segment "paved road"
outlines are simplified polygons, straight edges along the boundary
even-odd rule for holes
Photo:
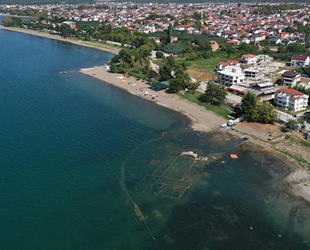
[[[153,63],[153,62],[150,58],[150,65],[152,69],[153,70],[158,73],[159,69],[159,66]]]
[[[226,97],[229,102],[233,103],[240,104],[241,102],[242,97],[239,96],[231,93],[228,93],[228,95]]]

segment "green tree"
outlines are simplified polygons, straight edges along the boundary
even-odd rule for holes
[[[170,56],[165,59],[163,59],[163,63],[162,64],[159,68],[159,72],[160,78],[159,80],[164,80],[162,81],[169,80],[173,79],[173,71],[175,67],[176,64],[174,58]]]
[[[269,40],[267,39],[263,39],[265,40],[261,41],[260,45],[261,43],[261,46],[266,47],[270,46],[269,45]]]
[[[187,18],[189,17],[185,17],[182,22],[183,25],[187,25],[188,24],[192,22]]]
[[[248,92],[247,94],[243,96],[241,105],[242,113],[243,117],[248,121],[254,122],[265,123],[274,123],[277,119],[277,115],[273,107],[270,103],[266,102],[261,102],[257,96],[255,94]]]
[[[202,27],[202,23],[200,21],[196,21],[193,26],[195,28],[198,30],[200,30]]]
[[[170,41],[170,39],[173,35],[173,28],[171,24],[169,24],[167,31],[168,38],[167,43],[171,42]]]
[[[254,94],[249,92],[243,96],[241,104],[242,113],[245,120],[250,121],[256,121],[258,118],[258,97]]]
[[[193,18],[196,20],[201,20],[201,16],[202,14],[198,12],[196,12],[193,14]]]
[[[264,123],[273,123],[277,121],[277,114],[273,107],[270,103],[266,102],[259,102],[258,105],[259,114],[259,118],[257,122]]]
[[[184,82],[182,78],[176,78],[172,79],[169,83],[169,90],[174,93],[177,93],[183,88]]]
[[[298,125],[297,121],[295,120],[289,120],[285,125],[281,127],[281,131],[284,132],[288,132],[292,130],[295,130]]]
[[[310,112],[305,112],[303,115],[303,119],[308,123],[310,123]]]
[[[213,104],[220,105],[224,103],[226,99],[227,93],[228,93],[224,85],[222,84],[218,84],[211,82],[210,81],[207,85],[207,87],[205,93],[201,95],[199,99],[203,102],[208,102]]]
[[[278,49],[277,53],[282,54],[286,52],[285,46],[281,44],[278,45]]]
[[[163,58],[164,54],[162,53],[164,52],[158,51],[156,53],[156,58],[161,59],[159,58]]]
[[[207,51],[212,51],[212,48],[209,40],[205,41],[204,41],[201,46],[202,48],[202,50]]]
[[[67,37],[71,36],[74,32],[73,28],[72,30],[71,27],[69,25],[63,24],[58,28],[59,33],[60,31],[61,36],[66,37]]]
[[[3,17],[2,20],[3,25],[7,27],[16,26],[14,27],[19,26],[23,23],[21,22],[23,22],[21,18],[15,17],[5,16],[7,17]]]
[[[306,52],[305,46],[301,45],[300,44],[295,42],[296,43],[292,43],[287,46],[287,52],[299,53]]]
[[[159,68],[159,76],[160,74],[159,80],[162,81],[166,81],[166,80],[170,82],[169,88],[171,92],[177,93],[178,92],[182,89],[187,88],[191,85],[191,81],[190,77],[187,72],[186,74],[187,67],[186,69],[185,63],[177,63],[174,58],[175,57],[170,57],[162,59],[162,64]]]
[[[243,51],[247,53],[256,53],[257,51],[257,47],[253,45],[242,42],[242,43],[239,44],[239,50]]]

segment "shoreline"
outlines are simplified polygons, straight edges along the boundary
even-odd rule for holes
[[[85,41],[77,39],[68,38],[64,38],[58,35],[53,35],[45,32],[30,30],[21,28],[13,27],[6,27],[2,25],[0,25],[0,29],[10,31],[22,33],[36,36],[55,40],[73,44],[86,47],[92,48],[98,50],[104,51],[113,54],[118,54],[120,50],[118,47],[115,47],[103,44],[96,44],[92,42],[88,41]]]
[[[121,78],[116,78],[124,75],[120,74],[114,74],[110,73],[102,66],[97,66],[92,68],[82,69],[81,68],[80,73],[90,76],[106,83],[122,89],[132,94],[153,102],[166,108],[168,108],[181,113],[186,116],[191,120],[191,126],[194,131],[208,132],[213,131],[216,129],[220,129],[220,125],[226,120],[210,111],[206,111],[203,107],[185,100],[180,99],[177,95],[162,92],[153,100],[150,95],[144,95],[146,89],[152,95],[157,95],[156,92],[148,89],[149,85],[143,82],[137,80],[133,77],[125,77],[126,82],[121,82]],[[294,197],[298,197],[310,203],[310,176],[309,171],[301,167],[299,163],[289,156],[274,149],[271,144],[251,137],[250,143],[261,150],[270,153],[289,167],[289,174],[283,178],[283,182],[290,185],[284,190]],[[81,46],[88,47],[114,54],[119,53],[119,48],[112,48],[102,45],[97,45],[84,41],[61,38],[60,36],[52,35],[42,32],[27,30],[20,28],[10,28],[0,25],[0,29],[32,35],[65,42]],[[243,138],[245,135],[244,131],[229,130],[228,133],[232,136]],[[250,129],[249,135],[256,135],[255,130]],[[138,89],[143,87],[143,92]],[[133,82],[129,86],[128,82]],[[238,130],[240,125],[237,125]]]
[[[79,72],[114,86],[122,89],[128,92],[133,95],[135,95],[164,107],[168,108],[181,113],[186,116],[191,120],[191,126],[194,130],[198,131],[207,132],[212,131],[216,129],[220,129],[220,125],[228,121],[223,118],[218,116],[211,111],[206,110],[202,107],[194,103],[188,102],[190,101],[180,99],[178,95],[174,94],[169,94],[164,91],[160,91],[156,92],[150,88],[150,85],[140,80],[139,81],[134,77],[126,77],[122,74],[113,73],[109,73],[104,66],[94,66],[96,67],[81,69]]]
[[[309,170],[303,167],[294,159],[288,155],[274,149],[274,147],[269,143],[262,140],[255,139],[251,137],[248,143],[253,147],[262,152],[268,154],[277,159],[281,162],[288,167],[288,175],[284,176],[282,180],[284,185],[283,191],[295,197],[299,197],[308,203],[310,203],[310,175]],[[244,138],[245,136],[244,132],[239,130],[238,123],[236,126],[237,129],[230,130],[228,133],[235,137]]]

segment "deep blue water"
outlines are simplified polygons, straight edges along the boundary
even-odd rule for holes
[[[188,127],[189,121],[179,114],[131,95],[124,91],[78,73],[78,69],[104,64],[114,55],[57,41],[6,31],[0,29],[0,127],[0,249],[218,249],[309,249],[310,233],[309,206],[296,198],[288,196],[282,189],[281,178],[288,173],[288,167],[271,156],[258,152],[238,139],[229,139],[225,133],[204,134],[191,131]],[[179,156],[179,152],[191,150],[209,157],[208,162],[197,162],[192,166],[191,160]],[[232,161],[228,155],[233,152],[239,155],[238,161]],[[69,71],[65,76],[60,71]],[[251,225],[255,230],[248,230]]]

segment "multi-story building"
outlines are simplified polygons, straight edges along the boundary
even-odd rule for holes
[[[238,66],[227,66],[222,70],[217,72],[219,82],[223,82],[224,85],[229,86],[234,85],[232,84],[244,85],[245,83],[245,75],[242,71],[242,69]]]
[[[300,81],[301,79],[301,74],[297,72],[293,71],[287,71],[282,74],[282,76],[281,81],[282,85],[292,87],[296,86]]]
[[[283,88],[278,90],[275,94],[274,102],[276,106],[285,109],[294,111],[305,110],[308,104],[308,100],[309,96],[297,91],[290,89],[283,89]]]
[[[248,78],[257,78],[262,75],[262,69],[260,68],[248,67],[250,68],[245,69],[245,76]]]

